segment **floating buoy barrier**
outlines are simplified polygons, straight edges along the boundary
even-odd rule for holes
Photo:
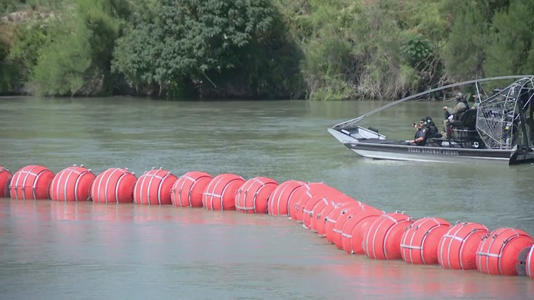
[[[413,220],[407,215],[400,213],[387,213],[376,218],[370,226],[368,231],[364,233],[364,238],[362,244],[365,253],[368,257],[376,259],[401,259],[400,246],[402,235],[408,226],[413,223]]]
[[[290,218],[299,222],[302,221],[303,214],[303,210],[306,202],[313,197],[312,186],[315,190],[319,190],[323,184],[321,183],[306,183],[300,187],[296,190],[293,196],[290,200],[290,207],[289,214]]]
[[[310,211],[314,204],[311,204],[308,211],[304,211],[307,204],[314,196],[335,197],[341,197],[343,193],[323,183],[313,182],[311,183],[307,183],[297,188],[295,192],[289,202],[289,216],[293,219],[297,221],[303,221],[305,213],[306,214],[310,215]],[[316,200],[319,198],[315,198]]]
[[[312,216],[313,216],[314,210],[315,205],[323,198],[338,199],[343,197],[343,193],[338,190],[323,183],[310,183],[308,193],[306,193],[306,197],[301,200],[300,205],[301,209],[297,216],[303,223],[304,228],[310,229]]]
[[[50,199],[60,201],[84,201],[91,200],[96,203],[172,204],[181,207],[203,207],[210,210],[235,210],[245,213],[268,214],[272,216],[288,216],[295,221],[302,221],[302,226],[313,231],[349,254],[365,254],[372,259],[401,259],[410,264],[438,264],[445,269],[476,269],[482,273],[505,275],[525,275],[534,280],[534,238],[524,231],[512,228],[500,228],[490,232],[484,225],[470,222],[457,223],[452,227],[447,220],[428,217],[416,220],[403,213],[386,213],[365,203],[356,200],[338,190],[323,183],[289,180],[280,184],[274,179],[260,176],[246,180],[237,174],[225,173],[212,177],[209,173],[197,171],[188,172],[179,177],[164,169],[154,169],[145,172],[139,179],[127,169],[111,168],[95,176],[90,169],[80,166],[67,167],[55,174],[42,165],[27,165],[12,174],[0,165],[0,198],[10,195],[11,199]],[[66,220],[78,220],[78,206],[73,207],[66,203],[51,204],[57,216]],[[12,206],[32,206],[31,202],[15,201]]]
[[[176,176],[167,170],[161,169],[154,169],[144,173],[137,181],[134,188],[134,203],[138,204],[159,205],[164,205],[171,204],[171,190],[172,186],[177,179]]]
[[[343,228],[347,220],[351,220],[352,216],[364,210],[365,206],[361,202],[357,201],[357,205],[350,206],[346,208],[347,209],[342,211],[336,220],[331,232],[327,232],[327,240],[334,244],[338,249],[342,249],[342,238]]]
[[[499,228],[485,235],[480,243],[476,253],[476,264],[477,270],[483,273],[498,275],[518,275],[517,269],[519,262],[519,253],[525,248],[534,244],[534,239],[527,233],[521,230],[512,228]]]
[[[135,175],[127,169],[117,168],[110,168],[96,176],[95,180],[93,182],[91,190],[91,199],[96,203],[116,204],[121,203],[129,203],[133,202],[133,192],[137,179]]]
[[[8,169],[4,168],[5,167],[0,166],[0,198],[7,197],[9,196],[9,183],[11,179],[11,174]]]
[[[319,210],[323,208],[325,204],[331,196],[327,196],[319,194],[318,195],[314,195],[308,200],[303,208],[302,220],[304,228],[312,230],[312,222],[314,218],[317,214]]]
[[[345,223],[342,230],[342,246],[343,250],[349,254],[364,254],[362,243],[364,232],[367,232],[371,223],[383,213],[385,213],[373,207],[367,206],[363,210],[351,215],[349,219]]]
[[[325,218],[324,233],[326,238],[329,242],[333,243],[334,228],[336,224],[339,217],[355,210],[362,210],[362,204],[356,200],[348,202],[342,202],[341,205],[336,206]]]
[[[49,191],[50,197],[52,200],[59,201],[86,201],[90,200],[91,187],[96,176],[91,171],[83,166],[72,166],[59,171],[54,177],[51,183]]]
[[[178,178],[173,185],[171,189],[171,201],[173,205],[181,207],[202,207],[202,195],[204,191],[212,179],[211,175],[207,173],[198,171],[192,171],[184,174]]]
[[[38,165],[28,165],[18,170],[13,176],[10,182],[10,195],[12,199],[32,200],[41,199],[49,199],[49,188],[54,176],[54,173],[44,166]]]
[[[307,200],[303,205],[302,218],[303,226],[308,229],[312,229],[312,221],[317,214],[324,206],[319,204],[322,202],[324,205],[330,199],[336,202],[342,202],[355,201],[355,200],[347,196],[338,190],[333,188],[326,185],[321,186],[317,186],[320,188],[314,190],[313,185],[310,190],[312,197]]]
[[[325,237],[326,225],[328,217],[328,216],[333,210],[342,205],[346,203],[344,202],[337,202],[333,200],[329,199],[325,199],[326,201],[319,205],[323,207],[322,209],[318,207],[316,210],[315,219],[315,227],[314,229],[319,236],[324,237]]]
[[[280,215],[289,216],[288,207],[288,203],[296,189],[305,184],[306,183],[302,181],[292,180],[288,180],[278,185],[272,193],[268,201],[268,214],[274,216],[282,216]]]
[[[325,197],[321,196],[320,201],[315,204],[312,209],[311,219],[310,222],[309,226],[311,230],[318,233],[318,225],[321,218],[322,212],[326,206],[333,205],[335,205],[335,201],[329,199]]]
[[[305,183],[305,184],[298,187],[297,187],[288,200],[288,216],[292,219],[298,221],[299,221],[298,217],[300,208],[300,203],[308,197],[312,197],[309,193],[309,183]]]
[[[466,270],[471,269],[476,269],[476,265],[475,261],[477,249],[484,235],[488,233],[488,228],[482,224],[467,222],[462,222],[453,226],[442,236],[438,245],[437,256],[439,264],[446,269],[462,269]]]
[[[406,262],[413,264],[438,264],[437,253],[438,245],[441,238],[448,230],[451,224],[447,221],[439,218],[429,217],[425,217],[417,220],[409,226],[402,236],[400,246],[402,259]]]
[[[532,279],[534,279],[534,245],[530,246],[530,247],[527,255],[525,267],[526,269],[525,271],[526,275]]]
[[[203,194],[202,201],[204,208],[211,210],[235,210],[235,197],[238,189],[244,184],[245,180],[239,175],[229,173],[225,173],[216,176],[211,180]]]
[[[235,206],[237,211],[245,213],[267,213],[268,200],[273,191],[279,184],[273,179],[265,177],[254,177],[254,178],[247,180],[238,190],[235,197]]]

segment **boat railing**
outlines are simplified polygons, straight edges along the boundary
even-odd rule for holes
[[[534,87],[534,76],[528,76],[518,80],[484,100],[477,106],[477,114],[476,127],[480,137],[487,148],[494,149],[512,149],[519,141],[522,136],[525,144],[530,144],[526,135],[521,133],[527,130],[525,114],[527,108],[531,105]]]
[[[436,88],[433,88],[423,92],[408,96],[398,100],[389,103],[383,106],[370,111],[357,117],[334,125],[333,129],[339,130],[345,128],[353,128],[362,120],[379,112],[405,102],[421,98],[426,95],[433,93],[468,85],[473,85],[476,91],[475,98],[476,102],[482,102],[488,99],[486,92],[481,88],[480,83],[494,81],[512,79],[530,78],[532,81],[533,75],[512,75],[508,76],[504,76],[485,78],[472,80],[451,84]]]

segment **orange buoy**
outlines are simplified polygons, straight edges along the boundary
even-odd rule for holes
[[[297,189],[292,200],[293,205],[290,210],[290,217],[294,220],[298,221],[302,221],[303,215],[303,210],[306,203],[313,196],[311,191],[313,186],[318,185],[322,185],[322,183],[307,183],[298,189]]]
[[[12,176],[8,169],[4,168],[5,167],[0,166],[0,198],[7,197],[9,196],[9,183]]]
[[[268,200],[268,214],[274,216],[289,215],[288,210],[288,203],[296,189],[305,184],[305,182],[293,180],[288,180],[278,185],[272,193]]]
[[[305,184],[297,188],[289,200],[288,205],[289,210],[288,210],[290,218],[299,221],[303,221],[304,215],[304,210],[307,203],[314,195],[342,194],[342,193],[322,183],[305,183]]]
[[[365,206],[365,209],[362,210],[351,215],[347,220],[343,226],[341,237],[341,241],[343,250],[349,254],[362,254],[363,250],[362,245],[363,233],[367,231],[372,221],[379,216],[383,214],[383,212],[373,207]]]
[[[442,236],[438,245],[437,256],[438,262],[443,268],[450,269],[475,269],[476,267],[475,261],[477,248],[481,241],[483,236],[488,233],[488,228],[483,225],[477,223],[463,222],[457,224],[449,229],[446,234]]]
[[[90,200],[91,187],[96,176],[88,169],[83,166],[72,166],[59,171],[54,177],[50,185],[49,194],[51,199],[57,201],[86,201]]]
[[[13,176],[10,182],[10,192],[11,198],[16,199],[28,200],[31,199],[49,199],[49,188],[55,174],[45,167],[40,165],[28,165],[18,170]]]
[[[449,222],[440,218],[426,217],[417,220],[408,227],[402,236],[400,247],[402,259],[406,262],[414,264],[437,264],[437,250],[440,239],[448,230],[450,226]]]
[[[171,201],[173,205],[181,207],[202,207],[202,194],[211,180],[212,180],[212,176],[208,173],[196,171],[191,171],[184,174],[178,178],[173,185],[171,189]]]
[[[312,231],[317,232],[318,222],[319,224],[319,219],[321,218],[321,214],[324,208],[332,203],[332,205],[336,203],[335,202],[326,198],[327,197],[321,197],[320,201],[315,204],[312,209],[312,213],[309,227],[310,227]]]
[[[358,201],[353,201],[349,202],[343,202],[338,206],[331,211],[325,218],[324,235],[325,233],[326,238],[329,242],[333,243],[334,229],[338,219],[340,215],[344,215],[348,212],[353,210],[348,210],[354,208],[358,210],[364,209],[362,203]]]
[[[332,221],[327,217],[333,210],[339,207],[348,203],[357,203],[357,201],[350,197],[343,194],[340,198],[332,199],[327,199],[323,204],[319,203],[320,206],[314,209],[314,219],[316,219],[311,222],[315,222],[314,227],[313,227],[319,236],[324,237],[326,232],[326,224]],[[327,223],[327,219],[329,220]]]
[[[519,263],[519,253],[525,248],[534,244],[534,239],[527,233],[521,230],[512,228],[499,228],[483,236],[476,253],[476,266],[478,271],[489,274],[510,275],[517,275],[517,266]]]
[[[245,213],[267,213],[268,200],[273,191],[279,184],[273,179],[265,177],[254,177],[254,178],[247,180],[237,191],[235,199],[235,204],[236,210]]]
[[[211,210],[235,210],[235,197],[238,189],[244,184],[245,180],[240,176],[235,174],[225,173],[215,176],[210,182],[203,193],[202,200],[204,208]]]
[[[325,201],[320,201],[315,209],[315,213],[314,220],[312,220],[313,228],[319,236],[325,237],[325,231],[326,219],[329,213],[336,208],[341,205],[334,201],[329,199],[324,198]]]
[[[300,209],[301,202],[311,196],[309,193],[309,183],[305,183],[297,188],[295,190],[291,196],[288,201],[288,214],[291,219],[299,221],[298,217]]]
[[[336,202],[344,202],[348,199],[354,200],[336,189],[323,184],[318,185],[311,185],[310,194],[313,196],[305,202],[303,206],[302,215],[303,226],[308,229],[312,229],[312,222],[315,217],[313,216],[318,213],[320,208],[325,207],[322,205],[316,206],[320,203],[326,203],[330,199]]]
[[[352,216],[364,210],[366,206],[361,205],[357,206],[354,206],[347,208],[345,213],[342,212],[337,219],[331,232],[330,239],[329,241],[335,245],[338,249],[342,249],[342,238],[343,228],[345,224],[348,220],[352,219]],[[328,234],[327,237],[328,240]]]
[[[313,216],[315,212],[314,209],[317,208],[317,203],[318,205],[321,201],[323,203],[328,201],[326,197],[323,195],[319,194],[317,195],[313,195],[306,203],[303,209],[302,219],[303,223],[303,227],[307,229],[311,229],[311,225]]]
[[[93,182],[91,190],[91,197],[94,203],[112,203],[116,204],[121,203],[129,203],[133,202],[133,194],[135,185],[137,181],[136,175],[127,169],[117,168],[110,168],[96,176],[95,180]]]
[[[153,169],[144,173],[137,181],[134,188],[134,204],[162,205],[171,204],[171,189],[177,178],[176,176],[167,170],[161,169]]]
[[[375,219],[369,227],[368,231],[364,233],[364,238],[362,244],[365,253],[368,257],[376,259],[397,259],[401,258],[400,247],[400,243],[402,235],[408,226],[413,222],[409,216],[401,213],[386,213]]]
[[[527,256],[526,263],[526,275],[532,279],[534,279],[534,245],[530,246]]]
[[[367,232],[372,224],[379,216],[383,214],[381,211],[381,214],[375,215],[376,214],[371,214],[363,219],[358,225],[353,228],[351,235],[351,246],[353,254],[364,254],[363,244],[364,236]]]

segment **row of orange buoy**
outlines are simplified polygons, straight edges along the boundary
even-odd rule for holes
[[[486,274],[515,275],[527,275],[534,280],[534,240],[527,232],[512,228],[501,228],[491,231],[482,224],[467,222],[451,225],[448,221],[438,218],[428,217],[415,220],[401,212],[386,213],[369,205],[356,200],[323,183],[308,183],[296,180],[289,180],[279,184],[276,180],[265,177],[257,177],[247,180],[236,174],[224,173],[214,177],[208,173],[195,171],[186,173],[179,177],[164,169],[154,169],[147,171],[138,178],[129,169],[109,168],[97,176],[83,165],[68,167],[55,174],[46,167],[38,165],[29,165],[20,169],[12,175],[8,170],[0,166],[0,197],[25,200],[50,199],[57,201],[90,201],[107,204],[132,203],[150,205],[172,205],[180,207],[203,207],[210,210],[235,210],[245,213],[267,213],[273,216],[288,216],[349,254],[364,254],[373,259],[401,259],[410,264],[438,264],[447,269],[475,269]]]

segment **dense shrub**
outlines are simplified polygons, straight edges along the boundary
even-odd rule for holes
[[[266,0],[235,1],[221,0],[196,1],[191,0],[165,0],[141,5],[136,12],[132,28],[118,42],[114,54],[113,66],[115,71],[122,74],[137,91],[164,96],[171,96],[194,89],[199,96],[249,97],[268,96],[277,97],[289,95],[297,85],[294,78],[298,73],[297,52],[285,35],[282,21],[273,6]]]
[[[305,98],[322,100],[364,98],[396,98],[445,83],[489,76],[534,72],[534,2],[527,0],[409,0],[179,0],[5,0],[0,7],[0,93],[24,92],[24,83],[34,92],[47,95],[104,95],[130,93],[168,97],[235,98]]]
[[[36,93],[47,95],[111,95],[111,79],[110,67],[115,40],[119,37],[121,18],[128,14],[128,6],[124,0],[76,0],[73,7],[67,7],[60,18],[53,26],[49,42],[39,52],[40,54],[33,75],[33,83]]]

